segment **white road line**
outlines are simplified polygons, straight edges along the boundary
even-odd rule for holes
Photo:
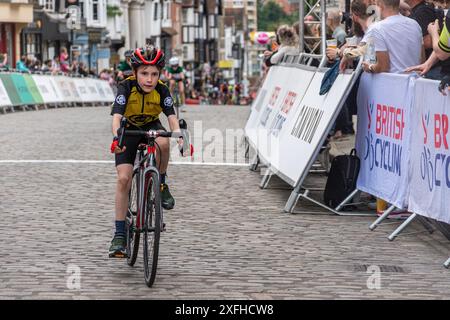
[[[0,160],[0,164],[13,164],[32,163],[36,164],[55,163],[59,164],[72,163],[79,164],[77,163],[92,164],[114,164],[114,161],[106,160],[81,160],[64,159],[60,160]],[[232,166],[241,167],[250,166],[246,163],[227,163],[205,162],[191,162],[173,161],[168,164],[175,165],[181,165],[204,166]]]

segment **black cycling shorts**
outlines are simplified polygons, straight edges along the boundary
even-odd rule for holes
[[[124,146],[126,146],[126,150],[119,154],[115,154],[115,165],[117,166],[121,164],[129,164],[134,165],[135,160],[137,153],[137,149],[140,143],[145,143],[147,142],[145,137],[133,136],[129,136],[125,135],[123,141]],[[142,130],[146,131],[151,130],[160,130],[167,131],[161,123],[159,119],[147,124],[141,127],[137,127],[132,125],[127,126],[126,131],[131,130]]]

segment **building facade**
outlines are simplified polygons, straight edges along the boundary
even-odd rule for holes
[[[204,88],[207,78],[210,77],[211,69],[219,63],[219,27],[223,13],[223,6],[221,0],[182,0],[182,11],[181,18],[182,26],[181,30],[182,36],[182,47],[181,56],[189,76],[196,87],[200,89]]]
[[[20,54],[25,55],[29,58],[44,61],[52,59],[58,56],[62,47],[68,48],[71,59],[76,59],[86,65],[96,73],[105,68],[109,68],[111,43],[106,30],[107,24],[107,0],[35,0],[32,5],[33,19],[21,31],[21,39]],[[69,9],[75,7],[75,13]]]
[[[0,53],[6,53],[8,57],[8,64],[12,67],[14,67],[16,62],[20,59],[21,49],[21,31],[33,22],[33,4],[31,0],[8,0],[10,1],[0,0]]]

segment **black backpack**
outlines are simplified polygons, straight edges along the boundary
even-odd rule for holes
[[[356,184],[360,168],[360,160],[358,156],[356,156],[356,150],[353,148],[349,155],[340,155],[335,157],[332,162],[324,193],[324,200],[326,205],[333,208],[337,207],[340,203],[356,189]]]

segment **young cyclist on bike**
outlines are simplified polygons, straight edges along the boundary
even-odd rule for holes
[[[128,121],[126,130],[165,130],[158,117],[162,111],[167,117],[171,131],[180,131],[179,123],[173,107],[173,101],[168,88],[159,81],[160,74],[165,64],[164,53],[151,45],[144,48],[137,48],[131,55],[131,64],[134,75],[119,83],[117,95],[111,113],[113,117],[112,125],[113,141],[111,145],[111,152],[115,154],[115,163],[118,176],[117,181],[115,201],[115,208],[116,228],[109,252],[110,257],[126,257],[126,241],[125,220],[129,202],[128,195],[131,187],[133,168],[137,152],[138,145],[142,142],[140,137],[134,136],[124,136],[122,150],[118,145],[118,131],[122,117],[126,117]],[[175,202],[166,183],[166,171],[169,159],[169,138],[158,137],[156,141],[158,145],[156,159],[161,175],[161,197],[163,209],[171,210],[174,206]],[[182,144],[181,133],[177,143]]]
[[[179,64],[179,57],[173,57],[169,59],[169,65],[166,70],[166,77],[169,81],[170,92],[173,94],[175,86],[177,85],[179,90],[180,99],[180,103],[182,106],[185,102],[185,93],[184,82],[185,78],[184,69]]]

